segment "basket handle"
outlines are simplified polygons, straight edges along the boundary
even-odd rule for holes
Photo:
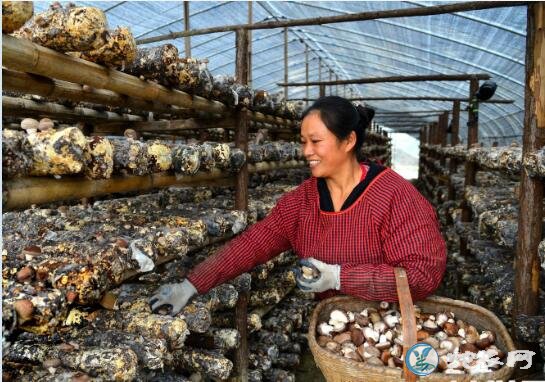
[[[401,316],[403,321],[402,327],[403,339],[403,358],[404,362],[403,367],[403,372],[406,382],[415,382],[417,378],[415,374],[410,371],[407,367],[406,360],[406,356],[408,349],[416,343],[416,323],[414,307],[410,291],[406,272],[404,268],[396,267],[394,270]]]

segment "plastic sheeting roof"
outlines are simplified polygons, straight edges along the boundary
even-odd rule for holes
[[[524,75],[526,20],[526,6],[522,6],[428,16],[397,18],[290,28],[288,33],[289,43],[289,82],[305,82],[305,45],[309,48],[309,80],[319,80],[318,56],[322,63],[322,80],[329,80],[329,69],[340,79],[402,75],[473,73],[489,73],[499,85],[494,98],[515,100],[515,104],[481,104],[479,110],[479,125],[480,139],[486,143],[496,140],[501,144],[521,139],[524,112]],[[179,1],[124,1],[118,2],[82,1],[75,4],[99,7],[106,12],[110,26],[129,25],[136,38],[145,38],[183,30],[183,4]],[[261,1],[253,3],[253,22],[338,15],[350,13],[446,4],[448,2],[402,2],[342,1],[328,2]],[[283,28],[252,31],[252,87],[274,92],[283,90],[276,84],[284,80],[284,43]],[[332,90],[348,97],[421,96],[468,97],[469,82],[409,82],[339,86]],[[235,33],[228,32],[191,37],[191,52],[193,57],[209,59],[209,67],[213,74],[233,74],[235,57]],[[195,2],[189,4],[191,29],[248,23],[248,2]],[[371,106],[383,111],[437,110],[452,109],[452,102],[422,101],[369,101]],[[306,87],[289,87],[289,98],[305,98]],[[185,41],[181,38],[152,44],[174,43],[183,55]],[[466,113],[462,111],[460,126],[462,140],[466,137]],[[36,11],[44,10],[48,6],[48,2],[35,2]],[[318,87],[314,86],[310,88],[310,98],[318,97]],[[376,115],[379,123],[382,117]]]

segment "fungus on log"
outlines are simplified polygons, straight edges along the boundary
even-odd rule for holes
[[[61,52],[76,52],[89,51],[95,49],[99,49],[104,43],[104,38],[107,28],[107,21],[104,12],[98,8],[94,7],[76,7],[69,5],[64,8],[58,3],[54,3],[48,10],[36,15],[31,19],[20,29],[13,34],[17,37],[24,38],[43,46]]]
[[[11,33],[20,28],[24,25],[26,21],[32,17],[34,10],[32,1],[2,1],[2,33]]]

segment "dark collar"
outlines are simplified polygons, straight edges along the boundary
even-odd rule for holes
[[[366,162],[364,163],[370,167],[365,177],[352,191],[341,207],[341,211],[350,207],[362,194],[374,178],[386,168],[373,162]],[[317,184],[320,201],[320,209],[325,212],[335,212],[329,189],[324,178],[317,178]]]

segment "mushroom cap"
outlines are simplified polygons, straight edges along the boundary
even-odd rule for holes
[[[352,341],[351,340],[351,332],[343,332],[333,337],[333,340],[338,343],[341,344]]]
[[[39,125],[39,123],[36,119],[30,118],[26,118],[22,120],[20,125],[22,129],[26,130],[30,130],[34,129],[34,130],[38,129]]]
[[[54,127],[54,124],[52,120],[48,118],[42,118],[39,122],[38,126],[38,130],[43,131],[51,129]]]
[[[318,333],[323,336],[331,336],[331,332],[334,330],[333,326],[325,322],[323,322],[318,325],[317,330]]]
[[[348,323],[349,321],[348,317],[346,313],[340,310],[333,310],[330,314],[330,321],[332,320],[345,323]]]

